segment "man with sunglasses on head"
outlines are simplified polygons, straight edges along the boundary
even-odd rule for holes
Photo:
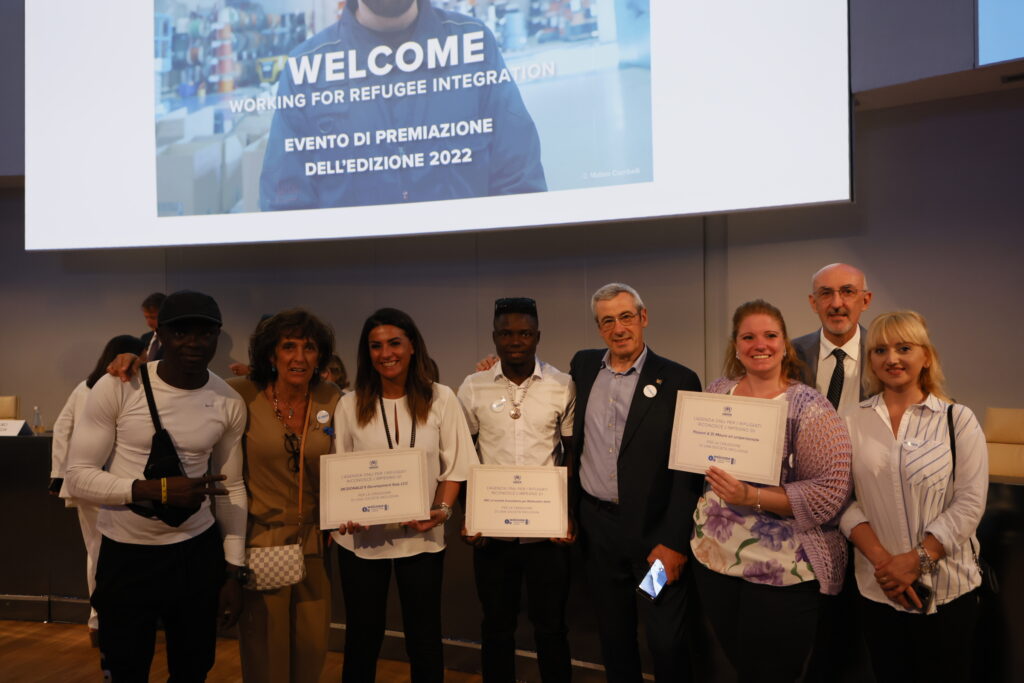
[[[574,418],[575,391],[571,378],[535,356],[540,337],[536,302],[528,298],[499,298],[495,303],[492,338],[499,361],[491,368],[468,376],[457,392],[483,464],[527,467],[564,465],[570,445]],[[481,627],[483,679],[489,683],[512,683],[515,679],[515,634],[523,582],[526,586],[529,619],[533,624],[539,670],[544,683],[568,682],[572,674],[565,613],[569,584],[569,544],[573,539],[571,517],[569,538],[559,539],[465,537],[474,548],[474,567],[477,591],[484,612]]]
[[[819,330],[791,340],[798,355],[805,364],[804,383],[815,388],[828,399],[841,415],[846,415],[865,398],[860,379],[866,356],[863,346],[864,328],[859,325],[860,316],[870,305],[873,293],[868,289],[864,273],[855,267],[841,263],[833,263],[822,268],[812,276],[812,291],[808,298],[811,306],[821,320],[822,326]]]
[[[144,365],[161,425],[170,436],[182,475],[146,479],[145,470],[157,448],[154,420],[140,371],[127,383],[106,375],[95,384],[71,440],[67,481],[72,496],[103,505],[96,524],[103,537],[91,602],[99,617],[99,642],[113,681],[147,681],[153,653],[157,623],[162,622],[166,636],[169,674],[173,680],[203,681],[214,662],[217,626],[233,626],[240,612],[247,506],[242,477],[241,439],[247,416],[243,399],[207,368],[216,351],[221,325],[220,309],[210,296],[182,290],[167,297],[159,312],[156,331],[164,350],[163,359]],[[219,496],[215,520],[211,496]]]
[[[597,614],[602,653],[608,682],[640,682],[641,663],[637,641],[637,618],[644,620],[656,681],[688,681],[694,679],[689,652],[693,634],[685,631],[692,624],[695,607],[691,573],[685,569],[695,505],[701,486],[701,477],[667,468],[677,391],[701,391],[699,377],[687,367],[656,355],[643,341],[649,314],[636,290],[622,283],[610,283],[595,291],[590,304],[598,329],[608,349],[580,350],[571,361],[571,373],[577,388],[573,469],[570,498],[575,500],[592,596]],[[667,583],[655,601],[639,597],[636,589],[656,559],[663,564]]]

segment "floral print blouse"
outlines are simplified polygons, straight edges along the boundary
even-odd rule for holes
[[[770,512],[757,513],[750,507],[729,505],[723,501],[708,487],[698,502],[694,515],[695,525],[691,545],[695,558],[712,571],[741,578],[751,582],[780,586],[786,586],[816,579],[809,559],[794,533],[794,520],[782,518]]]

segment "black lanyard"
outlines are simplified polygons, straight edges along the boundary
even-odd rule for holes
[[[383,397],[379,395],[379,400],[383,422],[387,438],[389,449],[393,449],[394,447],[391,436],[384,406]],[[409,448],[413,448],[415,443],[416,433],[416,420],[415,416],[412,416],[412,422],[410,442]],[[397,427],[397,413],[396,415],[396,429]]]

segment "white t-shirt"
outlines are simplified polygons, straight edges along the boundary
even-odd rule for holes
[[[432,404],[425,424],[417,424],[414,448],[421,449],[426,453],[429,479],[438,481],[466,481],[470,465],[479,463],[459,401],[449,387],[434,383]],[[411,556],[425,552],[439,552],[445,548],[443,524],[422,533],[394,524],[372,525],[365,531],[354,534],[332,533],[335,542],[364,559],[391,559]],[[339,453],[389,449],[388,440],[378,407],[372,420],[364,426],[359,425],[356,416],[356,392],[351,392],[339,401],[335,412],[336,448]],[[400,399],[383,399],[391,437],[394,448],[408,448],[410,444],[412,417],[404,397]]]
[[[92,387],[81,415],[77,415],[70,451],[66,478],[70,495],[103,505],[96,526],[103,535],[120,542],[147,545],[167,545],[194,538],[214,524],[214,516],[209,499],[179,527],[172,527],[159,520],[144,518],[125,507],[131,501],[133,481],[142,479],[151,448],[154,429],[141,379],[136,375],[128,384],[106,375]],[[158,360],[147,364],[155,401],[163,427],[169,431],[187,476],[226,475],[226,480],[218,483],[229,494],[217,497],[217,518],[224,541],[225,558],[230,564],[243,565],[247,507],[242,471],[241,438],[246,424],[246,408],[240,396],[212,372],[203,388],[189,390],[168,386],[157,374]]]

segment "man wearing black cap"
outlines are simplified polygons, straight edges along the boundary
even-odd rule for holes
[[[67,482],[71,495],[103,505],[96,525],[103,536],[91,603],[99,614],[100,646],[114,681],[147,680],[154,647],[156,624],[161,621],[166,632],[168,664],[171,680],[202,681],[214,663],[217,623],[232,625],[239,615],[246,515],[240,442],[247,414],[241,398],[207,367],[215,352],[221,325],[220,309],[209,295],[181,290],[169,296],[161,307],[156,332],[164,349],[163,359],[144,365],[161,425],[170,435],[183,475],[146,479],[144,472],[154,446],[155,427],[143,383],[138,375],[125,384],[112,377],[102,377],[93,388],[71,441]],[[166,509],[197,509],[182,521],[145,515],[145,507],[155,503]],[[215,521],[210,496],[220,496]]]
[[[499,362],[489,369],[467,376],[458,393],[483,464],[513,466],[550,466],[563,464],[573,429],[575,392],[571,377],[535,357],[540,335],[535,301],[525,298],[506,298],[495,301],[493,338]],[[484,681],[500,683],[515,681],[515,633],[523,580],[527,585],[528,614],[533,625],[540,673],[545,683],[568,681],[572,673],[564,609],[569,585],[568,543],[573,538],[568,539],[467,538],[473,544],[476,584],[483,611],[482,634],[482,665]]]

